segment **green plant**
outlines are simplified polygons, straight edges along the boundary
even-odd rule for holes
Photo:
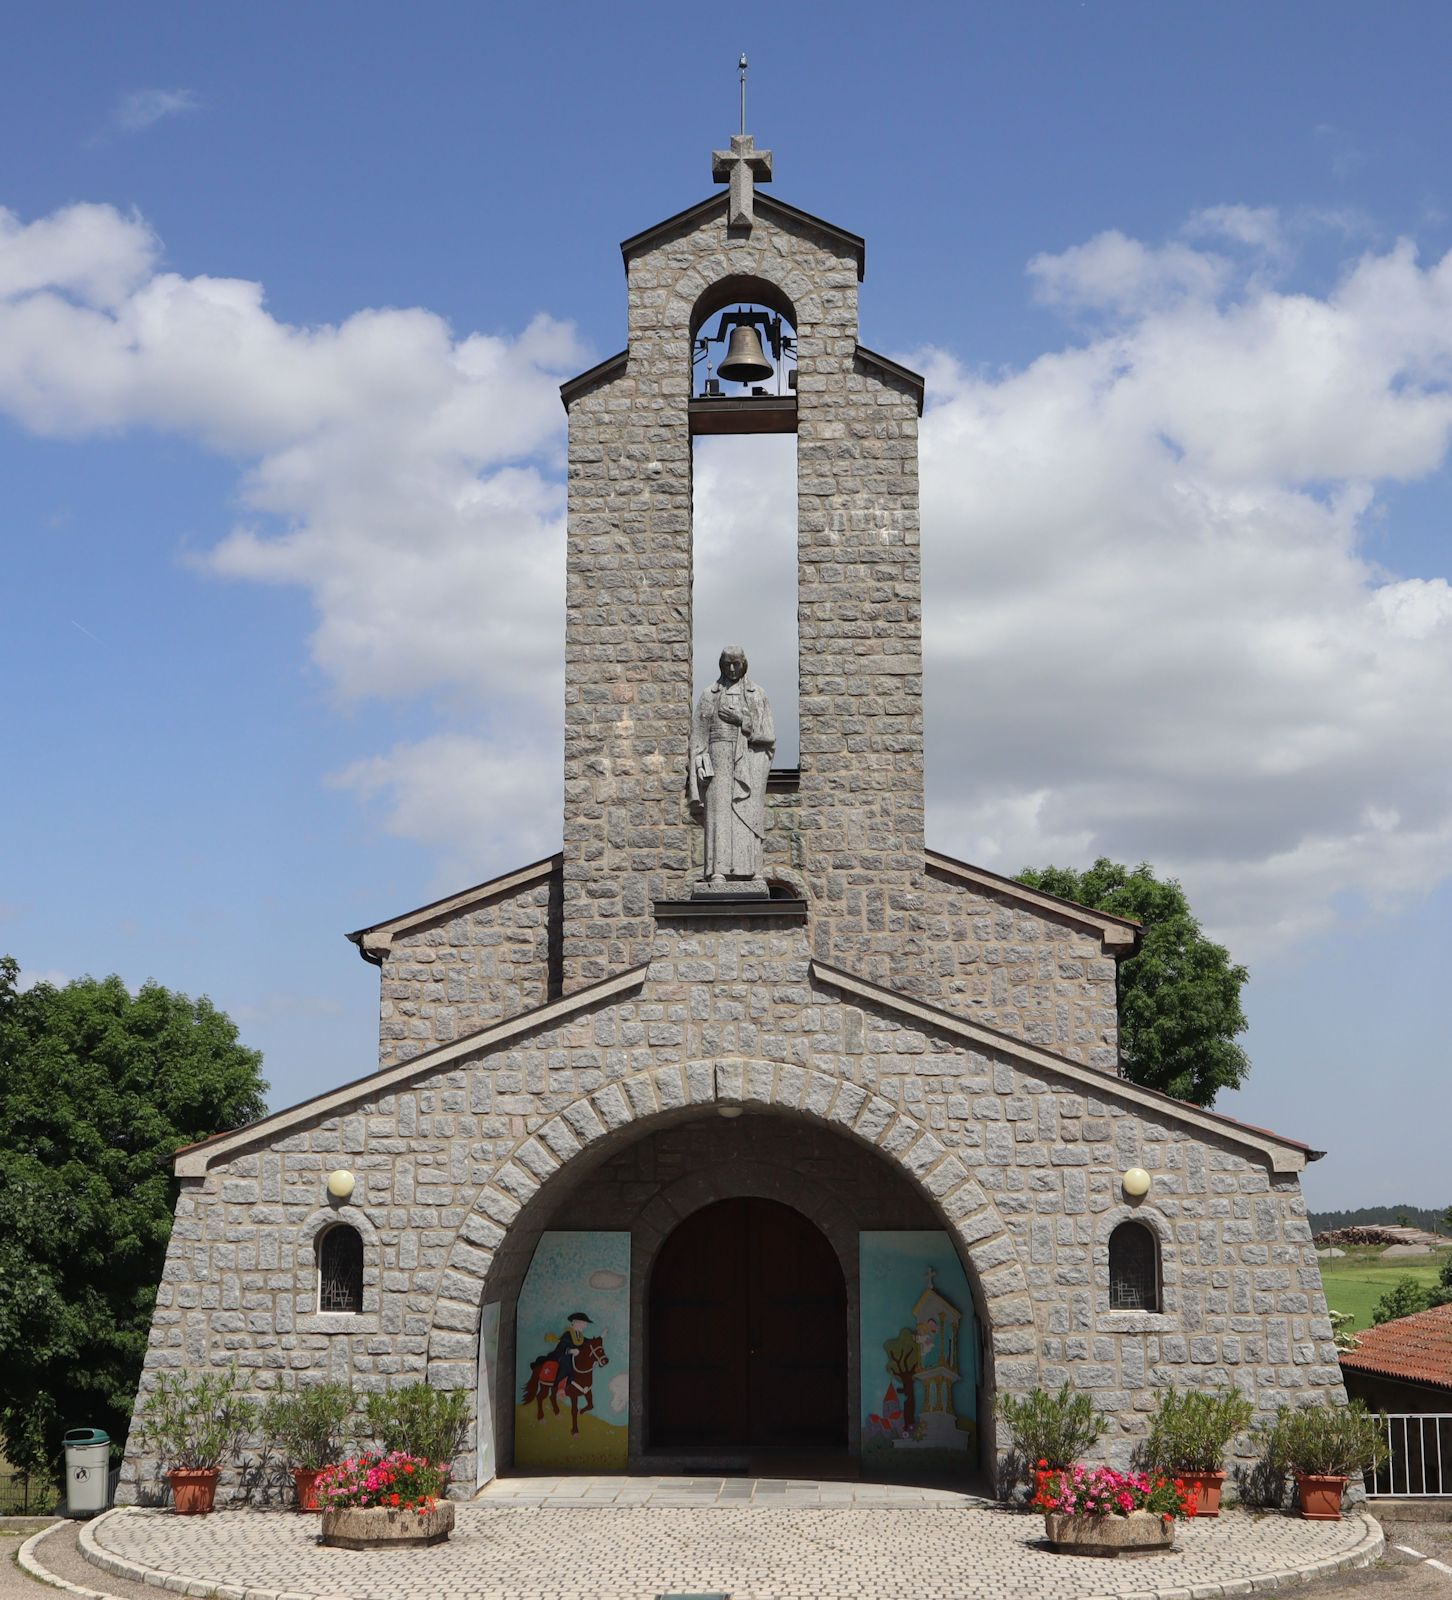
[[[215,1470],[225,1457],[235,1452],[254,1419],[256,1406],[240,1392],[240,1378],[235,1366],[224,1372],[159,1374],[156,1385],[145,1401],[141,1416],[142,1432],[169,1470]]]
[[[1273,1422],[1263,1431],[1267,1464],[1283,1476],[1287,1471],[1300,1475],[1347,1477],[1358,1471],[1372,1472],[1384,1464],[1389,1454],[1384,1414],[1371,1414],[1359,1399],[1345,1406],[1319,1405],[1300,1407],[1280,1406]]]
[[[343,1457],[351,1431],[348,1426],[357,1409],[357,1398],[351,1384],[329,1381],[275,1394],[266,1403],[261,1417],[264,1434],[276,1441],[292,1467],[314,1471]]]
[[[1409,1275],[1400,1278],[1392,1288],[1378,1300],[1372,1315],[1373,1324],[1377,1325],[1419,1313],[1429,1308],[1429,1291],[1413,1277]]]
[[[399,1451],[440,1464],[451,1463],[461,1447],[469,1423],[468,1400],[464,1392],[435,1390],[422,1381],[368,1396],[366,1406],[368,1429],[387,1455]]]
[[[1225,1453],[1232,1438],[1248,1426],[1254,1413],[1254,1403],[1234,1389],[1223,1388],[1213,1392],[1191,1391],[1181,1394],[1172,1387],[1163,1393],[1151,1421],[1146,1453],[1150,1468],[1173,1472],[1213,1473],[1223,1470]]]
[[[1095,1409],[1091,1396],[1073,1393],[1067,1381],[1056,1394],[1037,1387],[1021,1398],[1006,1394],[999,1397],[998,1412],[1012,1433],[1016,1446],[1031,1470],[1037,1466],[1060,1470],[1074,1464],[1096,1444],[1110,1419]]]
[[[1349,1325],[1355,1322],[1354,1316],[1350,1313],[1328,1308],[1328,1316],[1332,1326],[1334,1347],[1339,1351],[1352,1351],[1358,1348],[1359,1340]]]

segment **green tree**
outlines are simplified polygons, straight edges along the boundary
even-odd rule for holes
[[[253,1120],[265,1111],[260,1054],[239,1044],[235,1025],[205,998],[195,1001],[150,982],[133,996],[118,977],[18,990],[18,964],[0,956],[0,1445],[31,1462],[57,1463],[62,1432],[78,1425],[104,1427],[118,1444],[126,1432],[177,1198],[171,1158],[180,1146]]]
[[[1101,857],[1085,872],[1056,867],[1026,868],[1016,876],[1023,884],[1094,908],[1139,920],[1143,929],[1138,952],[1120,962],[1118,970],[1119,1036],[1122,1075],[1129,1080],[1203,1106],[1211,1106],[1219,1089],[1238,1087],[1249,1072],[1249,1060],[1235,1039],[1247,1026],[1239,995],[1249,973],[1203,932],[1178,881],[1158,879],[1146,863],[1132,870]]]
[[[1373,1326],[1415,1314],[1428,1309],[1429,1301],[1429,1290],[1423,1286],[1412,1276],[1405,1276],[1397,1281],[1377,1302],[1372,1314]]]
[[[1441,1268],[1437,1284],[1427,1291],[1428,1307],[1452,1304],[1452,1254],[1448,1255]]]

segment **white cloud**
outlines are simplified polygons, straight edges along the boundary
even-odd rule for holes
[[[196,92],[187,88],[171,89],[148,88],[125,93],[119,98],[113,114],[113,124],[123,132],[138,132],[168,117],[191,112],[200,108],[202,103]]]
[[[1222,258],[1177,242],[1153,248],[1112,229],[1056,255],[1039,254],[1027,266],[1040,300],[1054,306],[1131,313],[1188,297],[1213,298],[1229,279],[1230,267]]]
[[[1323,297],[1270,286],[1288,232],[1274,212],[1230,205],[1199,213],[1168,245],[1106,235],[1029,267],[1038,291],[1068,308],[1108,313],[1107,326],[1014,372],[978,375],[942,351],[926,355],[932,402],[922,433],[931,838],[940,847],[999,868],[1110,855],[1180,873],[1205,917],[1249,956],[1326,926],[1347,894],[1390,906],[1452,871],[1452,591],[1445,578],[1384,572],[1364,554],[1382,482],[1430,475],[1446,460],[1452,425],[1452,257],[1423,266],[1410,243],[1360,258]],[[37,432],[82,435],[142,425],[185,435],[238,460],[248,517],[196,561],[210,574],[304,587],[318,611],[312,656],[338,697],[399,696],[428,707],[423,736],[359,758],[335,776],[393,832],[426,843],[460,882],[550,852],[559,844],[562,524],[560,375],[588,361],[568,329],[543,317],[516,336],[455,334],[425,310],[361,311],[335,326],[291,327],[271,317],[258,284],[158,272],[158,243],[140,220],[96,206],[0,227],[0,409]],[[702,449],[696,479],[701,542],[698,679],[727,634],[742,635],[759,678],[785,707],[791,698],[790,573],[772,564],[790,534],[790,452],[759,440],[743,453]]]
[[[38,291],[72,297],[85,306],[113,309],[152,273],[159,250],[158,240],[138,217],[124,217],[110,205],[74,204],[27,225],[5,207],[0,207],[0,301],[14,300]]]
[[[441,856],[441,878],[455,888],[489,865],[501,871],[559,850],[563,783],[562,757],[553,724],[546,735],[479,736],[460,733],[438,734],[353,763],[330,780],[366,800],[382,802],[386,831],[433,847]]]
[[[1452,871],[1452,735],[1443,708],[1452,701],[1452,594],[1443,578],[1392,580],[1361,553],[1378,481],[1430,474],[1446,458],[1452,417],[1452,256],[1423,269],[1409,244],[1357,262],[1326,300],[1250,286],[1221,305],[1214,271],[1174,304],[1155,292],[1112,333],[997,379],[973,376],[948,357],[929,356],[936,404],[923,425],[931,816],[940,845],[1011,871],[1028,862],[1080,863],[1100,852],[1180,872],[1205,915],[1247,953],[1287,942],[1326,925],[1347,892],[1388,904]]]
[[[1285,248],[1284,232],[1280,212],[1274,207],[1251,207],[1239,204],[1224,204],[1200,209],[1190,217],[1183,230],[1186,237],[1220,238],[1274,255],[1280,254]]]
[[[22,968],[16,983],[17,992],[23,993],[41,984],[47,984],[57,988],[64,987],[72,981],[70,975],[58,969],[26,969]]]

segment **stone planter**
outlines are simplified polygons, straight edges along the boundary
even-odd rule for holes
[[[292,1473],[295,1487],[296,1509],[301,1512],[317,1512],[319,1508],[316,1493],[316,1483],[322,1469],[293,1468]]]
[[[1069,1515],[1051,1512],[1045,1513],[1046,1535],[1053,1549],[1061,1553],[1102,1557],[1157,1553],[1173,1548],[1174,1524],[1151,1512],[1137,1511],[1123,1517],[1108,1515]]]
[[[372,1508],[342,1507],[324,1509],[322,1513],[321,1541],[322,1545],[353,1550],[412,1548],[431,1546],[447,1541],[455,1521],[455,1507],[450,1501],[440,1501],[432,1511],[420,1512],[378,1507]]]
[[[1307,1520],[1340,1520],[1342,1497],[1347,1481],[1347,1477],[1301,1473],[1297,1477],[1302,1517]]]
[[[175,1469],[166,1474],[172,1490],[175,1510],[178,1515],[203,1515],[212,1512],[219,1473],[219,1469]]]
[[[1222,1487],[1227,1474],[1223,1471],[1209,1472],[1187,1471],[1172,1474],[1184,1484],[1186,1491],[1194,1491],[1196,1508],[1192,1515],[1203,1517],[1218,1517],[1221,1507]]]

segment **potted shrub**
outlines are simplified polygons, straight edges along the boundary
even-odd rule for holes
[[[213,1506],[221,1461],[236,1451],[256,1412],[253,1403],[241,1394],[239,1373],[233,1367],[224,1372],[159,1374],[155,1388],[147,1397],[141,1417],[143,1430],[167,1469],[177,1514],[207,1514]]]
[[[998,1400],[998,1413],[1011,1433],[1016,1449],[1029,1470],[1067,1469],[1092,1450],[1110,1420],[1096,1409],[1090,1395],[1073,1392],[1067,1382],[1055,1394],[1036,1387],[1021,1398],[1003,1394]]]
[[[1036,1476],[1036,1491],[1032,1504],[1044,1512],[1047,1539],[1056,1552],[1101,1556],[1169,1549],[1174,1545],[1174,1521],[1190,1514],[1193,1498],[1183,1482],[1161,1474],[1121,1473],[1108,1467],[1073,1466],[1064,1470],[1040,1469]]]
[[[1352,1472],[1376,1470],[1388,1458],[1385,1415],[1369,1413],[1362,1402],[1354,1401],[1345,1406],[1318,1405],[1296,1408],[1281,1406],[1269,1431],[1267,1454],[1274,1470],[1292,1472],[1297,1480],[1302,1517],[1311,1520],[1340,1520],[1343,1491]]]
[[[457,1456],[469,1425],[468,1397],[461,1391],[442,1391],[420,1381],[366,1397],[367,1429],[385,1454],[403,1452],[447,1468]]]
[[[1152,1419],[1145,1453],[1149,1469],[1180,1479],[1193,1494],[1192,1515],[1212,1517],[1219,1514],[1225,1472],[1222,1465],[1230,1440],[1248,1426],[1254,1413],[1254,1403],[1232,1388],[1179,1393],[1172,1387],[1162,1395]]]
[[[350,1384],[328,1381],[275,1394],[267,1401],[262,1414],[262,1431],[277,1444],[292,1470],[298,1511],[317,1511],[315,1484],[320,1471],[345,1457],[349,1421],[356,1411],[356,1397]]]
[[[321,1543],[352,1550],[421,1547],[446,1541],[454,1525],[455,1507],[445,1499],[449,1468],[401,1451],[387,1453],[371,1451],[321,1470],[316,1483],[316,1495],[322,1514]]]

